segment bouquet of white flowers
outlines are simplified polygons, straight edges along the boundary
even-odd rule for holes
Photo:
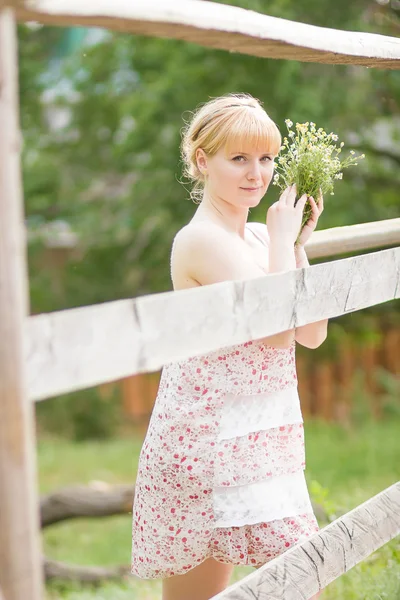
[[[295,130],[292,130],[293,122],[287,118],[285,122],[288,130],[288,136],[283,139],[282,153],[277,160],[276,173],[274,177],[273,184],[278,186],[283,190],[291,185],[296,184],[298,199],[304,194],[312,196],[318,205],[320,194],[324,195],[329,192],[333,195],[334,181],[343,178],[343,169],[357,165],[357,159],[366,158],[364,154],[355,157],[355,152],[351,149],[349,157],[341,161],[339,157],[344,145],[343,141],[337,147],[338,136],[332,132],[328,134],[321,128],[317,129],[315,123],[296,123]],[[300,233],[312,213],[311,204],[307,201],[304,211]]]

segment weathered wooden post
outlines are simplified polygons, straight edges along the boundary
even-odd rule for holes
[[[24,327],[28,312],[28,295],[25,250],[25,238],[20,166],[20,136],[18,112],[18,77],[16,31],[13,10],[0,7],[0,588],[5,600],[41,600],[43,596],[41,557],[39,550],[39,525],[35,458],[34,419],[33,404],[29,402],[25,382]]]

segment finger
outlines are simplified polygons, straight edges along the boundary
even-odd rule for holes
[[[315,201],[313,197],[311,197],[309,198],[312,209],[312,213],[310,217],[310,220],[314,221],[312,222],[317,222],[319,217],[320,213],[318,206]]]
[[[307,194],[303,194],[298,200],[296,204],[295,208],[298,208],[300,205],[301,210],[304,210],[305,205],[308,199],[308,198]]]
[[[280,202],[283,204],[290,204],[290,199],[293,198],[292,202],[292,206],[294,203],[294,199],[296,192],[296,186],[297,185],[293,184],[287,188],[286,189],[280,198]]]
[[[309,199],[310,203],[312,207],[313,212],[317,212],[315,213],[319,214],[319,208],[316,202],[312,196],[310,196]]]
[[[314,199],[315,198],[312,198],[313,208],[315,211],[316,216],[319,217],[321,214],[323,209],[323,205],[321,208],[321,205],[317,203]]]
[[[281,195],[285,195],[285,196],[290,193],[290,192],[295,184],[291,184],[287,186],[284,190]]]
[[[287,205],[292,207],[295,205],[297,193],[297,188],[296,184],[293,184],[287,197],[286,198],[286,203]]]
[[[310,203],[312,198],[313,211],[314,210],[314,206],[318,216],[322,213],[323,209],[323,202],[320,197],[318,204],[317,203],[312,196],[311,198],[310,196]]]
[[[294,184],[288,188],[288,192],[285,196],[282,201],[286,206],[290,206],[293,207],[295,202],[296,194],[296,184]]]

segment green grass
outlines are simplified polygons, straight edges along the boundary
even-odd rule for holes
[[[349,431],[338,426],[321,423],[306,424],[307,478],[313,499],[322,504],[330,514],[340,514],[353,508],[398,480],[400,468],[400,419],[381,423],[365,423]],[[141,440],[128,438],[108,441],[73,443],[64,440],[44,437],[39,440],[38,447],[40,492],[45,493],[67,485],[99,480],[111,483],[134,482]],[[50,558],[83,565],[129,565],[131,537],[131,515],[95,519],[82,519],[64,522],[45,529],[43,536],[44,551]],[[323,600],[351,600],[400,599],[400,541],[395,539],[329,586],[323,594]],[[160,598],[160,583],[155,581],[138,581],[129,577],[121,582],[104,584],[98,587],[65,585],[59,581],[47,586],[47,599],[84,600],[155,600]],[[235,570],[234,581],[254,571],[250,568],[242,567]]]

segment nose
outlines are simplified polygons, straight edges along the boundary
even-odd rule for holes
[[[260,165],[258,160],[254,160],[249,162],[249,169],[247,175],[247,179],[250,181],[254,181],[259,182],[261,179],[261,170]]]

